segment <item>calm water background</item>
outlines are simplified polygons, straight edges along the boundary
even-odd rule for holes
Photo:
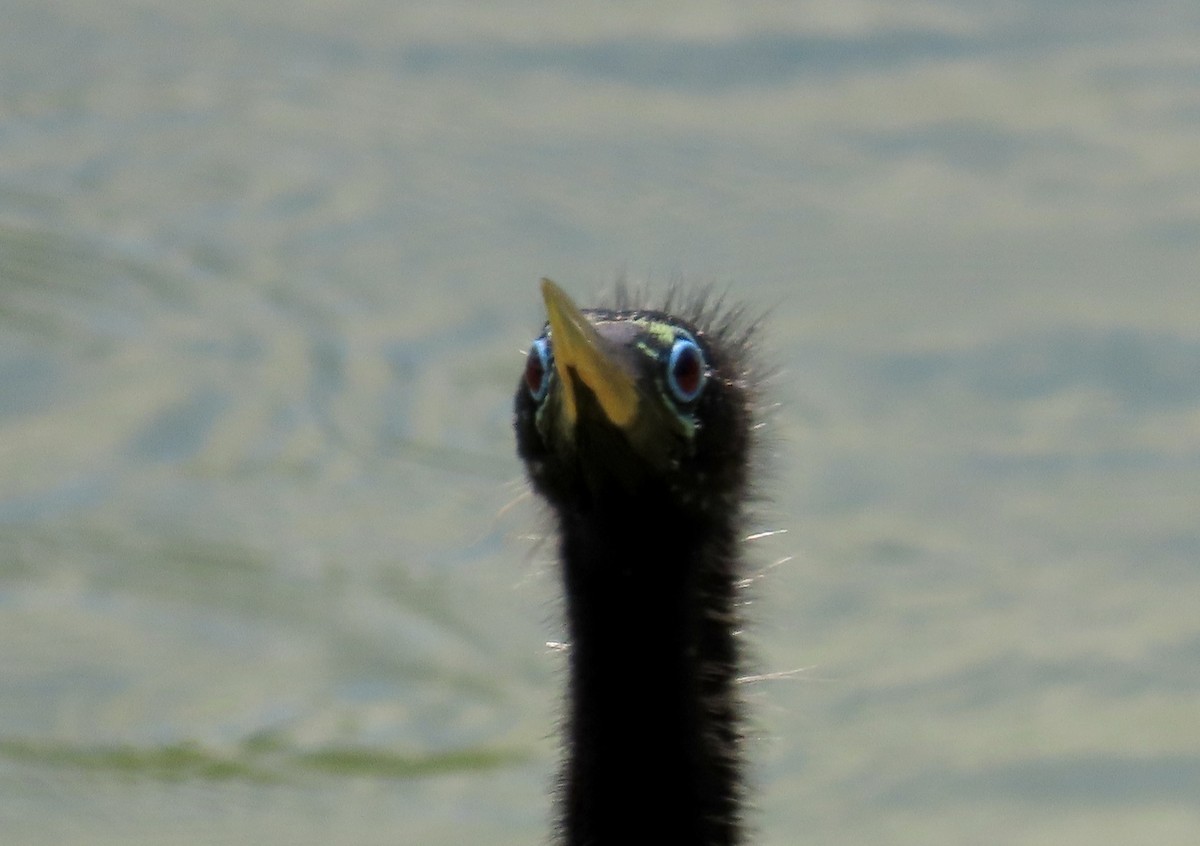
[[[755,670],[804,672],[752,686],[757,840],[765,844],[1188,844],[1200,842],[1200,9],[1194,2],[614,4],[566,13],[534,3],[202,3],[7,0],[0,36],[0,822],[6,843],[544,843],[560,674],[557,592],[543,514],[523,491],[511,441],[510,398],[528,341],[542,321],[535,280],[549,274],[586,302],[616,278],[715,281],[770,317],[762,357],[775,365],[771,480],[757,526],[788,531],[755,544]]]

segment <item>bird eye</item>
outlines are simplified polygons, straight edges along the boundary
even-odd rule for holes
[[[685,338],[678,338],[671,349],[667,370],[667,383],[673,396],[678,402],[687,403],[694,401],[703,390],[707,377],[707,365],[700,347],[692,340]]]
[[[530,395],[534,401],[539,402],[544,399],[547,393],[553,366],[552,354],[546,337],[540,337],[534,341],[528,353],[524,373],[524,379]]]

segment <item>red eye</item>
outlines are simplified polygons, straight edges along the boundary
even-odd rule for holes
[[[531,397],[536,401],[540,402],[545,396],[548,390],[552,368],[552,359],[548,343],[545,338],[538,338],[532,345],[527,356],[524,374],[525,383]]]
[[[675,342],[670,354],[667,371],[667,383],[676,400],[683,403],[693,402],[700,394],[707,378],[707,366],[701,349],[695,342],[687,338],[679,338]]]

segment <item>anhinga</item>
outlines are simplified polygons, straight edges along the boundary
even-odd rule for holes
[[[743,514],[753,430],[753,381],[746,362],[751,328],[736,312],[722,312],[699,298],[676,314],[618,303],[615,308],[580,310],[555,283],[542,280],[548,323],[529,351],[514,403],[517,446],[534,490],[548,501],[556,518],[568,633],[569,685],[559,822],[562,842],[570,846],[727,846],[741,840],[741,707],[736,693]]]

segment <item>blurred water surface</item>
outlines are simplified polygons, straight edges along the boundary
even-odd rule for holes
[[[511,442],[510,398],[528,341],[542,323],[535,280],[549,274],[586,302],[616,278],[713,281],[769,316],[762,358],[777,367],[762,529],[788,531],[755,543],[754,670],[801,674],[751,685],[756,840],[765,843],[1195,844],[1200,841],[1200,204],[1200,14],[1193,3],[695,3],[564,11],[533,3],[205,3],[10,0],[0,35],[0,814],[6,843],[545,843],[560,680],[556,586],[542,512],[523,493]]]

